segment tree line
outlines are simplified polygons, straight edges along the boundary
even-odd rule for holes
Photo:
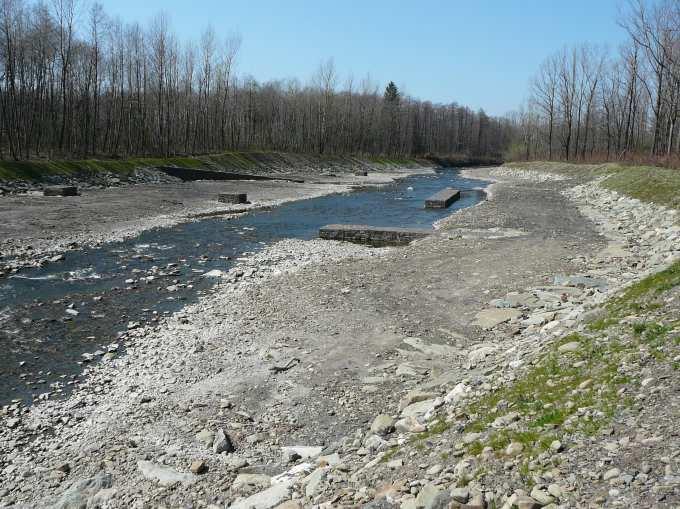
[[[650,2],[643,0],[629,0],[622,11],[618,22],[627,35],[627,40],[613,53],[604,48],[587,44],[561,50],[544,61],[531,82],[529,99],[522,109],[511,117],[515,132],[512,155],[523,159],[542,158],[572,160],[620,160],[638,158],[659,161],[675,159],[680,153],[680,2],[673,0]]]
[[[356,81],[351,77],[341,81],[332,60],[323,63],[308,84],[295,79],[260,82],[249,76],[240,76],[234,71],[241,41],[237,36],[219,37],[213,29],[206,29],[198,41],[181,42],[171,29],[167,16],[159,14],[145,27],[138,23],[126,24],[107,15],[99,4],[80,9],[75,0],[53,0],[49,5],[28,0],[0,0],[0,158],[17,160],[38,157],[74,157],[196,154],[230,150],[274,150],[300,152],[406,156],[436,154],[500,155],[509,144],[512,133],[510,122],[457,104],[435,104],[403,95],[393,82],[384,89],[368,78]]]

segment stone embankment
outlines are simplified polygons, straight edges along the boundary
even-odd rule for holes
[[[680,229],[676,212],[605,191],[597,182],[573,182],[558,176],[501,168],[483,174],[496,179],[493,200],[456,214],[438,226],[441,234],[402,248],[372,249],[356,245],[318,240],[281,242],[246,260],[226,274],[213,294],[153,327],[134,327],[119,338],[128,352],[91,367],[88,380],[66,401],[48,401],[25,410],[18,403],[5,408],[0,443],[0,505],[27,507],[179,507],[296,508],[305,507],[440,508],[677,507],[680,502],[680,450],[677,441],[680,285]],[[544,189],[526,190],[537,182]]]

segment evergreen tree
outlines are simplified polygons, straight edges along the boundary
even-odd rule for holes
[[[386,87],[384,94],[384,99],[388,104],[395,105],[399,103],[400,98],[400,94],[398,89],[394,82],[390,81]]]

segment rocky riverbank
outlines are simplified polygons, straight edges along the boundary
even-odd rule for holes
[[[5,407],[0,442],[0,504],[28,507],[345,507],[464,508],[611,507],[676,507],[680,501],[680,452],[673,437],[677,437],[680,281],[678,263],[680,232],[675,211],[633,200],[601,188],[598,182],[502,168],[475,171],[480,178],[495,179],[492,200],[455,214],[439,225],[440,234],[403,248],[374,249],[326,241],[283,241],[240,263],[209,296],[156,325],[132,329],[120,338],[128,353],[91,367],[89,377],[67,401],[48,401],[26,409],[17,404]]]
[[[432,172],[431,168],[374,168],[365,177],[347,172],[324,176],[318,175],[304,183],[281,181],[207,181],[183,182],[151,170],[139,171],[140,180],[133,185],[116,183],[112,186],[91,185],[81,190],[81,195],[72,197],[43,197],[41,192],[33,190],[25,193],[0,196],[0,214],[4,218],[0,230],[0,276],[11,274],[25,267],[33,267],[60,260],[64,252],[133,237],[146,230],[174,225],[212,215],[224,215],[279,205],[285,202],[350,191],[356,187],[383,185],[410,175]],[[218,193],[247,193],[250,203],[246,205],[227,205],[217,201]],[[67,179],[63,182],[82,185],[79,180]],[[106,174],[96,174],[96,178],[108,178]]]

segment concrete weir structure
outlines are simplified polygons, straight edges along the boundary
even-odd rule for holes
[[[52,186],[44,188],[43,192],[43,196],[75,196],[79,195],[77,186]]]
[[[452,188],[445,188],[431,196],[425,200],[425,208],[447,208],[454,202],[460,198],[460,191],[456,189]]]
[[[219,193],[218,196],[218,201],[222,203],[239,204],[244,204],[248,203],[247,197],[247,193]]]
[[[279,180],[297,183],[304,183],[304,179],[275,175],[269,176],[245,173],[236,173],[232,172],[203,169],[198,169],[168,166],[156,166],[157,169],[171,176],[176,177],[184,181],[209,180],[257,180],[268,181]]]
[[[384,227],[376,227],[365,225],[333,224],[322,227],[319,231],[319,238],[327,240],[336,240],[374,246],[374,247],[406,245],[415,240],[423,238],[434,233],[434,230],[410,228]]]

